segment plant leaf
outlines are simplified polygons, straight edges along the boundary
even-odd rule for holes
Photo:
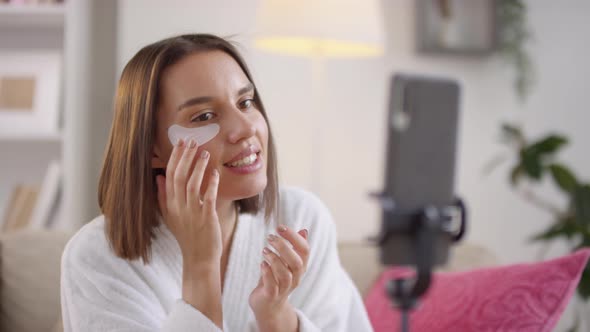
[[[588,262],[583,272],[580,280],[578,286],[577,290],[582,299],[586,301],[590,298],[590,262]],[[590,247],[590,236],[587,234],[585,234],[582,243],[575,247],[573,251],[576,251],[580,249]]]
[[[582,299],[587,300],[590,298],[590,264],[588,264],[583,272],[577,289],[579,294],[582,298]]]
[[[531,241],[543,241],[552,240],[559,237],[565,237],[568,239],[570,239],[580,231],[576,224],[574,219],[570,217],[563,219],[559,220],[544,231],[536,235],[534,235]]]
[[[521,160],[520,162],[526,175],[530,178],[534,180],[540,180],[543,172],[543,168],[541,162],[539,154],[533,149],[529,148],[522,149],[520,154]]]
[[[590,185],[586,184],[586,185],[577,186],[574,191],[573,198],[573,202],[575,213],[576,221],[579,225],[586,226],[590,225]]]
[[[581,249],[590,247],[590,232],[586,231],[587,232],[582,232],[582,241],[576,246],[575,247],[573,251],[575,251]]]
[[[524,141],[524,136],[521,129],[517,126],[512,124],[507,123],[503,123],[501,129],[502,127],[502,133],[504,138],[509,141],[514,141],[517,143],[519,143]]]
[[[564,192],[569,193],[573,193],[577,186],[577,181],[575,177],[571,171],[565,166],[560,164],[553,164],[549,166],[550,171],[555,182]]]
[[[569,142],[566,137],[559,135],[548,135],[548,136],[532,144],[528,149],[533,150],[535,155],[543,155],[555,153],[557,151],[563,146]]]
[[[532,144],[521,149],[520,153],[521,163],[523,165],[526,175],[533,180],[540,180],[546,167],[542,162],[543,158],[558,151],[558,149],[568,142],[565,137],[557,135],[548,135],[548,136]]]

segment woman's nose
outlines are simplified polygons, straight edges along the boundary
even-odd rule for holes
[[[228,125],[229,129],[229,133],[228,138],[229,138],[229,142],[234,144],[244,139],[250,138],[256,134],[256,127],[253,121],[248,116],[248,114],[236,109],[231,112],[232,115],[229,120]]]

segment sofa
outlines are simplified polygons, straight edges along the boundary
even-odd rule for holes
[[[20,332],[61,331],[60,294],[59,288],[60,278],[60,264],[61,254],[71,234],[63,232],[36,230],[23,230],[7,233],[0,233],[0,331]],[[338,247],[342,264],[349,274],[363,296],[367,293],[373,283],[384,268],[378,262],[378,248],[364,243],[341,242]],[[451,260],[443,269],[453,271],[495,265],[497,260],[487,249],[471,244],[461,244],[454,248]]]

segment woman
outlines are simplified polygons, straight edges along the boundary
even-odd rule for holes
[[[367,331],[371,329],[361,298],[339,262],[334,223],[325,206],[312,194],[297,189],[278,189],[275,151],[266,113],[246,64],[232,45],[219,37],[198,34],[175,37],[146,46],[133,57],[124,69],[117,90],[114,119],[99,184],[99,203],[103,214],[85,226],[70,240],[63,254],[61,289],[63,320],[66,331],[289,331]]]

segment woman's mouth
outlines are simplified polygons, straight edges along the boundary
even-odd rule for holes
[[[255,172],[262,168],[262,162],[260,156],[260,152],[256,153],[253,153],[241,159],[231,163],[224,164],[224,166],[231,170],[231,171],[235,172],[239,174],[247,174]]]
[[[231,167],[238,167],[250,165],[254,163],[258,157],[257,153],[253,153],[237,161],[227,164],[226,165],[226,166]]]

